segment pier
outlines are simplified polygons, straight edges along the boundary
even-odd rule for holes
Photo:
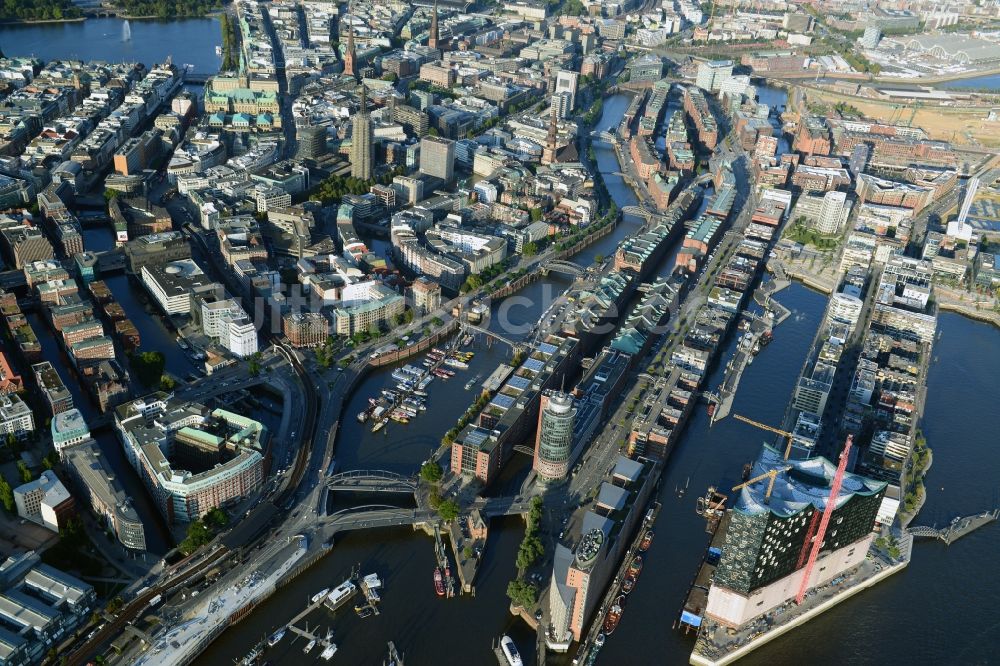
[[[948,526],[939,529],[935,527],[917,526],[909,528],[908,532],[915,537],[936,538],[948,545],[977,529],[997,520],[1000,515],[1000,509],[991,510],[971,516],[955,518]]]

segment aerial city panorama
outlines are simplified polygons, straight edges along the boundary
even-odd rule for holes
[[[220,0],[0,0],[0,666],[457,665],[462,666],[988,664],[998,660],[1000,494],[1000,0]]]

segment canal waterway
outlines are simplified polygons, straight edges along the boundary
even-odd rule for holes
[[[381,663],[386,641],[393,640],[414,664],[491,664],[490,642],[505,632],[513,637],[528,663],[534,662],[534,634],[508,613],[505,587],[514,574],[514,555],[524,530],[519,519],[494,520],[475,598],[437,599],[430,579],[434,564],[431,538],[401,528],[353,533],[337,540],[329,555],[283,589],[237,627],[224,633],[196,663],[227,664],[302,609],[311,593],[340,583],[357,564],[363,573],[376,571],[387,581],[381,616],[361,620],[342,611],[335,618],[321,611],[308,618],[311,628],[333,628],[340,663]],[[991,525],[948,547],[936,542],[918,543],[909,569],[749,657],[745,664],[786,663],[803,654],[814,664],[947,662],[988,663],[1000,641],[1000,581],[988,571],[990,555],[1000,551],[1000,529]],[[663,505],[649,558],[619,626],[602,651],[600,664],[685,664],[693,641],[670,629],[707,541],[701,519],[694,514],[695,498],[709,485],[730,488],[762,442],[761,433],[728,417],[709,429],[707,415],[699,408],[667,465],[659,498]],[[928,480],[928,500],[916,524],[942,524],[954,516],[997,506],[1000,461],[993,451],[1000,422],[994,407],[1000,370],[1000,330],[945,313],[929,378],[929,399],[922,427],[936,456]],[[157,63],[169,56],[201,73],[215,71],[220,63],[213,47],[220,42],[217,20],[131,21],[132,41],[122,41],[122,20],[92,19],[82,23],[0,28],[0,41],[7,55]],[[471,367],[446,383],[432,384],[428,410],[407,426],[389,424],[389,434],[373,435],[353,417],[388,380],[388,372],[373,373],[346,407],[336,455],[341,469],[374,468],[413,473],[435,448],[444,432],[472,401],[464,383],[476,375],[484,378],[511,352],[503,345],[478,342]],[[825,307],[826,298],[795,283],[778,297],[794,314],[776,329],[774,343],[762,352],[744,374],[732,411],[769,423],[779,423]],[[121,275],[107,278],[113,294],[139,329],[144,349],[158,349],[167,354],[167,369],[184,375],[191,365],[162,325],[145,311],[141,290]],[[166,546],[162,523],[128,466],[112,433],[97,436],[115,471],[137,499],[137,509],[157,533],[149,536],[154,552]],[[569,282],[553,275],[518,294],[527,302],[510,303],[503,315],[511,323],[532,323]],[[619,207],[636,204],[635,196],[622,180],[613,150],[597,141],[594,152],[610,193]],[[42,334],[43,357],[54,362],[84,413],[94,413],[50,336]],[[575,262],[589,266],[597,254],[607,256],[621,239],[639,228],[639,221],[626,219],[615,232],[577,256]],[[274,663],[313,663],[319,653],[301,654],[302,642],[288,638],[265,656]],[[629,101],[625,96],[607,98],[598,130],[617,126]],[[522,456],[512,461],[500,484],[504,492],[519,485],[529,462]],[[100,251],[111,241],[103,230],[87,231],[86,248]],[[762,102],[783,104],[783,92],[761,87]],[[709,382],[716,386],[733,348],[732,340]],[[499,326],[502,304],[495,304],[491,326]],[[46,326],[35,317],[31,323],[43,334]]]

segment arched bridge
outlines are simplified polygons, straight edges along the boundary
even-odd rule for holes
[[[551,260],[543,264],[541,269],[544,275],[550,272],[557,272],[571,275],[575,277],[583,276],[585,269],[572,262],[560,260]]]
[[[381,470],[352,470],[330,475],[326,480],[326,484],[329,489],[336,491],[360,492],[401,493],[411,494],[415,492],[417,487],[417,481],[415,477],[406,477],[393,472]]]
[[[334,531],[345,531],[385,527],[408,526],[437,520],[437,513],[432,510],[398,508],[386,505],[370,505],[340,511],[320,518],[318,522],[322,525]]]
[[[515,350],[523,349],[527,346],[525,342],[518,342],[503,336],[491,330],[465,322],[462,322],[461,326],[463,330],[468,330],[488,336],[505,343]]]

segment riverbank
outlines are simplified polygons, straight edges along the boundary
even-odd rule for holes
[[[52,24],[73,23],[81,23],[87,20],[87,16],[58,19],[15,20],[8,20],[0,21],[0,27],[8,27],[27,26]]]
[[[938,303],[939,310],[947,312],[952,312],[964,317],[988,324],[1000,329],[1000,312],[993,310],[985,310],[962,303],[958,303],[948,300],[940,300]]]
[[[911,459],[907,461],[907,467],[904,486],[904,498],[899,514],[901,524],[905,529],[919,513],[926,501],[927,495],[924,480],[933,463],[933,452],[927,445],[922,432],[918,431],[916,436]]]

